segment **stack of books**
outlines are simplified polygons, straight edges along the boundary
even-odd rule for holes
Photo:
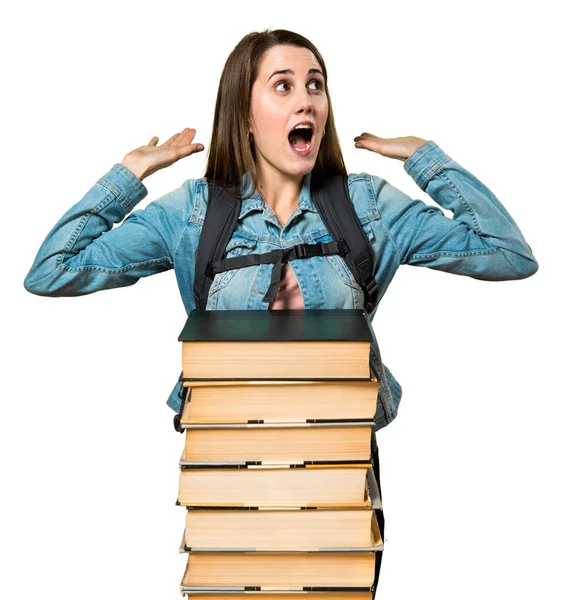
[[[248,600],[250,592],[264,600],[295,600],[309,592],[317,600],[370,600],[376,590],[382,554],[384,522],[379,484],[378,455],[373,421],[378,399],[378,382],[369,348],[375,339],[365,311],[354,309],[335,310],[256,310],[192,311],[181,333],[183,400],[177,428],[186,435],[180,463],[180,479],[177,503],[187,509],[180,551],[189,553],[180,594],[207,600]]]

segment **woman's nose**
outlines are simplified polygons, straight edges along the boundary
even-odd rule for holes
[[[312,109],[312,99],[307,89],[303,89],[302,91],[298,91],[296,97],[296,111],[299,112],[304,111],[309,113]]]

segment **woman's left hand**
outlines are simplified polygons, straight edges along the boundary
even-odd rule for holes
[[[356,148],[363,148],[378,153],[386,157],[400,160],[404,162],[417,150],[427,142],[427,140],[412,136],[393,138],[383,138],[367,133],[362,133],[361,135],[354,138]]]

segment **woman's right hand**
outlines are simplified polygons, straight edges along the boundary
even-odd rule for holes
[[[157,147],[158,137],[154,136],[147,145],[142,146],[126,154],[121,164],[128,169],[141,180],[159,170],[169,166],[184,157],[200,151],[204,150],[204,146],[199,143],[192,143],[196,130],[192,128],[186,128],[182,131],[175,134],[160,146]]]

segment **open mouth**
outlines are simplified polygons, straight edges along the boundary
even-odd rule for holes
[[[289,142],[292,148],[295,152],[304,154],[310,150],[312,142],[313,134],[313,130],[310,128],[305,128],[299,127],[292,130],[289,134]]]

